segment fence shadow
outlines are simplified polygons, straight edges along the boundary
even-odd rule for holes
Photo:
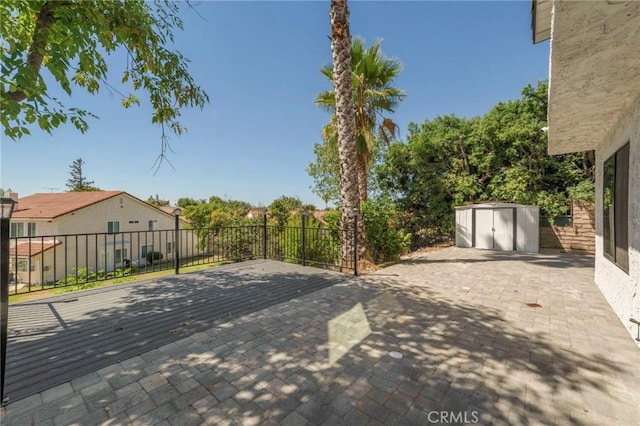
[[[271,261],[253,261],[165,278],[73,293],[32,302],[12,304],[9,309],[9,338],[7,360],[6,392],[15,400],[86,373],[207,329],[219,323],[299,297],[332,285],[345,278],[343,274]]]
[[[206,413],[204,421],[212,424],[233,418],[240,423],[269,420],[280,422],[293,411],[317,423],[333,420],[342,423],[358,424],[371,418],[391,424],[428,424],[430,412],[466,412],[469,418],[476,413],[481,424],[587,424],[585,394],[607,395],[615,379],[626,376],[637,377],[634,367],[637,355],[624,360],[624,344],[618,345],[620,356],[608,357],[601,351],[580,351],[553,341],[541,332],[528,330],[506,320],[501,310],[449,298],[425,285],[416,283],[406,271],[398,277],[375,274],[359,278],[272,262],[255,262],[165,279],[149,285],[131,285],[126,292],[94,291],[86,299],[74,294],[81,301],[94,306],[67,323],[76,334],[54,327],[51,334],[29,343],[11,339],[8,377],[11,400],[25,394],[20,385],[32,392],[159,346],[156,362],[139,361],[123,363],[126,372],[110,379],[116,383],[137,381],[150,370],[165,370],[170,384],[193,378],[216,398],[247,398],[241,406],[220,403]],[[30,353],[40,353],[39,361],[30,363],[31,369],[18,370],[19,361]],[[335,323],[346,316],[350,317],[338,334],[344,335],[336,341]],[[198,338],[177,344],[166,344],[199,332]],[[400,351],[404,357],[399,360],[388,357],[390,351]],[[73,370],[63,374],[64,365],[73,363]],[[349,341],[347,350],[331,353]],[[172,390],[169,383],[157,392]],[[116,395],[104,395],[105,404]],[[616,413],[624,424],[625,413]],[[364,328],[352,327],[356,321]]]

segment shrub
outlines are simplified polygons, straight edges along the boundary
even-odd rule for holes
[[[231,226],[220,229],[216,234],[215,244],[222,252],[222,258],[230,260],[242,260],[255,259],[258,255],[259,246],[258,243],[258,227],[254,226],[241,225]]]
[[[339,248],[340,240],[339,242],[340,232],[336,229],[330,228],[325,226],[311,216],[307,221],[305,235],[305,258],[308,263],[329,264],[335,264],[339,259],[340,253]],[[294,216],[289,219],[286,227],[282,228],[276,235],[271,235],[272,241],[270,245],[273,251],[275,244],[276,256],[281,256],[283,260],[296,262],[302,260],[302,237],[301,218],[298,216]]]
[[[160,260],[164,257],[162,253],[157,251],[151,251],[146,254],[145,258],[148,265],[152,265],[155,261]]]
[[[384,198],[370,199],[362,204],[363,217],[368,246],[374,262],[379,263],[395,260],[408,251],[411,243],[411,234],[403,230],[399,224],[398,215],[395,204],[390,199]]]

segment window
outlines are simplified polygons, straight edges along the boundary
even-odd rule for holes
[[[119,233],[119,221],[108,221],[107,224],[107,233],[111,234],[118,233]]]
[[[148,229],[149,231],[153,231],[157,229],[157,220],[149,220],[148,223]]]
[[[31,265],[29,265],[29,260],[27,259],[17,259],[16,264],[16,268],[14,269],[20,272],[29,272],[29,270],[34,271],[35,271],[36,267],[35,263],[31,263]]]
[[[127,258],[127,249],[125,248],[121,248],[123,249],[115,249],[115,263],[118,264],[123,262],[123,259]]]
[[[141,256],[142,258],[146,258],[147,253],[152,252],[153,250],[153,245],[147,245],[141,247]]]
[[[24,237],[26,236],[31,237],[36,236],[36,223],[26,223],[27,227],[25,235],[25,223],[11,223],[10,228],[10,237]]]
[[[630,144],[628,143],[604,162],[603,177],[603,248],[604,256],[623,270],[628,273],[629,269],[628,244],[628,214],[629,202],[628,198],[629,172],[629,154]]]
[[[13,237],[24,237],[24,223],[11,223],[10,226],[10,236]]]
[[[167,254],[172,253],[173,253],[174,249],[174,244],[171,240],[170,242],[167,242]]]

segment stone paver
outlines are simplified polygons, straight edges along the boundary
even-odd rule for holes
[[[595,424],[636,425],[640,423],[640,351],[630,339],[593,282],[592,257],[554,252],[530,255],[450,248],[425,254],[370,275],[357,278],[346,276],[341,284],[219,324],[207,330],[15,402],[2,410],[2,424],[254,425],[287,424],[295,425],[438,424],[470,422],[480,424]],[[400,352],[402,359],[390,357],[390,351]]]

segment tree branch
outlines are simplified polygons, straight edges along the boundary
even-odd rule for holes
[[[40,71],[47,45],[47,39],[46,34],[53,24],[54,22],[53,12],[49,2],[45,2],[42,7],[38,16],[32,39],[32,45],[27,60],[27,65],[34,71],[34,75],[37,77]],[[9,99],[20,102],[26,98],[26,94],[20,90],[21,91],[9,92],[7,95]]]

